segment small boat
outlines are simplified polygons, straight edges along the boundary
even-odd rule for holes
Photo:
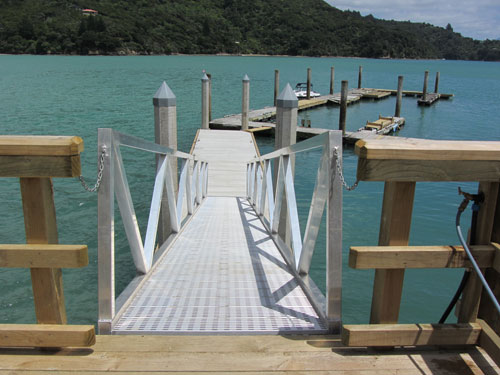
[[[375,121],[371,122],[367,122],[365,126],[358,130],[368,130],[374,132],[378,134],[387,134],[391,132],[396,132],[400,127],[404,125],[405,121],[404,117],[384,117],[379,115],[379,119]]]
[[[298,99],[307,99],[307,83],[297,83],[295,87],[294,92]],[[313,91],[313,86],[311,83],[310,94],[310,98],[320,97],[319,96],[321,95],[318,93]]]

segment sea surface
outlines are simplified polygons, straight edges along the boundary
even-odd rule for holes
[[[349,80],[349,87],[357,87],[358,67],[363,66],[363,87],[396,89],[398,75],[404,75],[404,90],[422,90],[424,71],[429,70],[429,91],[433,91],[435,72],[440,71],[440,92],[455,94],[453,99],[440,101],[430,107],[418,107],[414,97],[403,97],[402,114],[406,119],[406,126],[395,136],[438,139],[481,140],[500,140],[500,62],[384,60],[337,58],[251,57],[219,56],[92,57],[58,56],[4,56],[0,57],[0,134],[77,135],[83,138],[86,147],[82,157],[83,174],[90,183],[96,178],[97,128],[110,128],[150,140],[154,139],[153,95],[164,80],[177,96],[178,132],[179,149],[188,152],[201,120],[201,80],[203,69],[212,74],[213,118],[241,111],[241,81],[246,73],[251,79],[251,109],[273,105],[274,69],[280,70],[280,91],[288,83],[306,82],[306,68],[311,68],[315,92],[329,93],[330,66],[335,66],[335,92],[339,91],[341,80]],[[97,320],[97,195],[84,191],[77,179],[54,179],[54,186],[60,243],[88,244],[90,263],[86,268],[63,271],[65,296],[69,322],[95,324]],[[343,322],[348,323],[367,323],[369,316],[374,272],[349,269],[346,263],[349,245],[377,245],[383,189],[383,183],[362,182],[354,192],[344,192],[343,227]],[[477,188],[476,183],[417,183],[410,245],[439,245],[458,244],[454,226],[455,214],[461,199],[457,193],[458,186],[473,193]],[[406,272],[400,318],[400,322],[437,322],[459,283],[461,270],[410,270]],[[0,269],[0,323],[29,323],[35,321],[29,270],[20,269]],[[154,157],[134,150],[122,151],[141,229],[145,231],[154,175]],[[18,179],[4,178],[0,180],[0,243],[24,243],[25,237]],[[297,156],[296,187],[301,222],[304,227],[318,160],[317,152]],[[348,107],[347,130],[355,130],[382,115],[394,115],[395,96],[379,101],[363,101]],[[117,211],[116,266],[116,288],[119,293],[134,276],[134,268]],[[313,127],[338,128],[339,107],[332,106],[301,112],[298,120],[310,120]],[[318,243],[312,266],[313,277],[324,291],[325,280],[323,236]],[[344,149],[344,173],[351,184],[355,179],[357,159],[351,146]],[[267,138],[257,138],[263,153],[272,150],[274,140]],[[469,228],[470,214],[468,209],[462,220],[465,232]]]

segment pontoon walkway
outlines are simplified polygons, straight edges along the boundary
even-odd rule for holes
[[[137,288],[114,319],[111,332],[115,334],[267,334],[290,333],[328,333],[328,325],[311,304],[298,279],[283,257],[273,239],[247,198],[247,162],[258,157],[258,151],[252,133],[233,131],[199,130],[192,152],[195,157],[205,160],[209,164],[207,196],[161,257],[144,277]]]

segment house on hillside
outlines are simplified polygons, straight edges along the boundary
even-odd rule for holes
[[[82,9],[82,14],[87,16],[91,15],[94,16],[98,14],[98,11],[91,9]]]

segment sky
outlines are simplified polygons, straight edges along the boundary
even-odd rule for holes
[[[375,17],[380,19],[429,23],[436,26],[446,27],[449,22],[455,31],[463,36],[481,40],[488,39],[500,39],[500,0],[325,0],[331,5],[342,10],[348,9],[358,11],[364,16],[371,14]]]

